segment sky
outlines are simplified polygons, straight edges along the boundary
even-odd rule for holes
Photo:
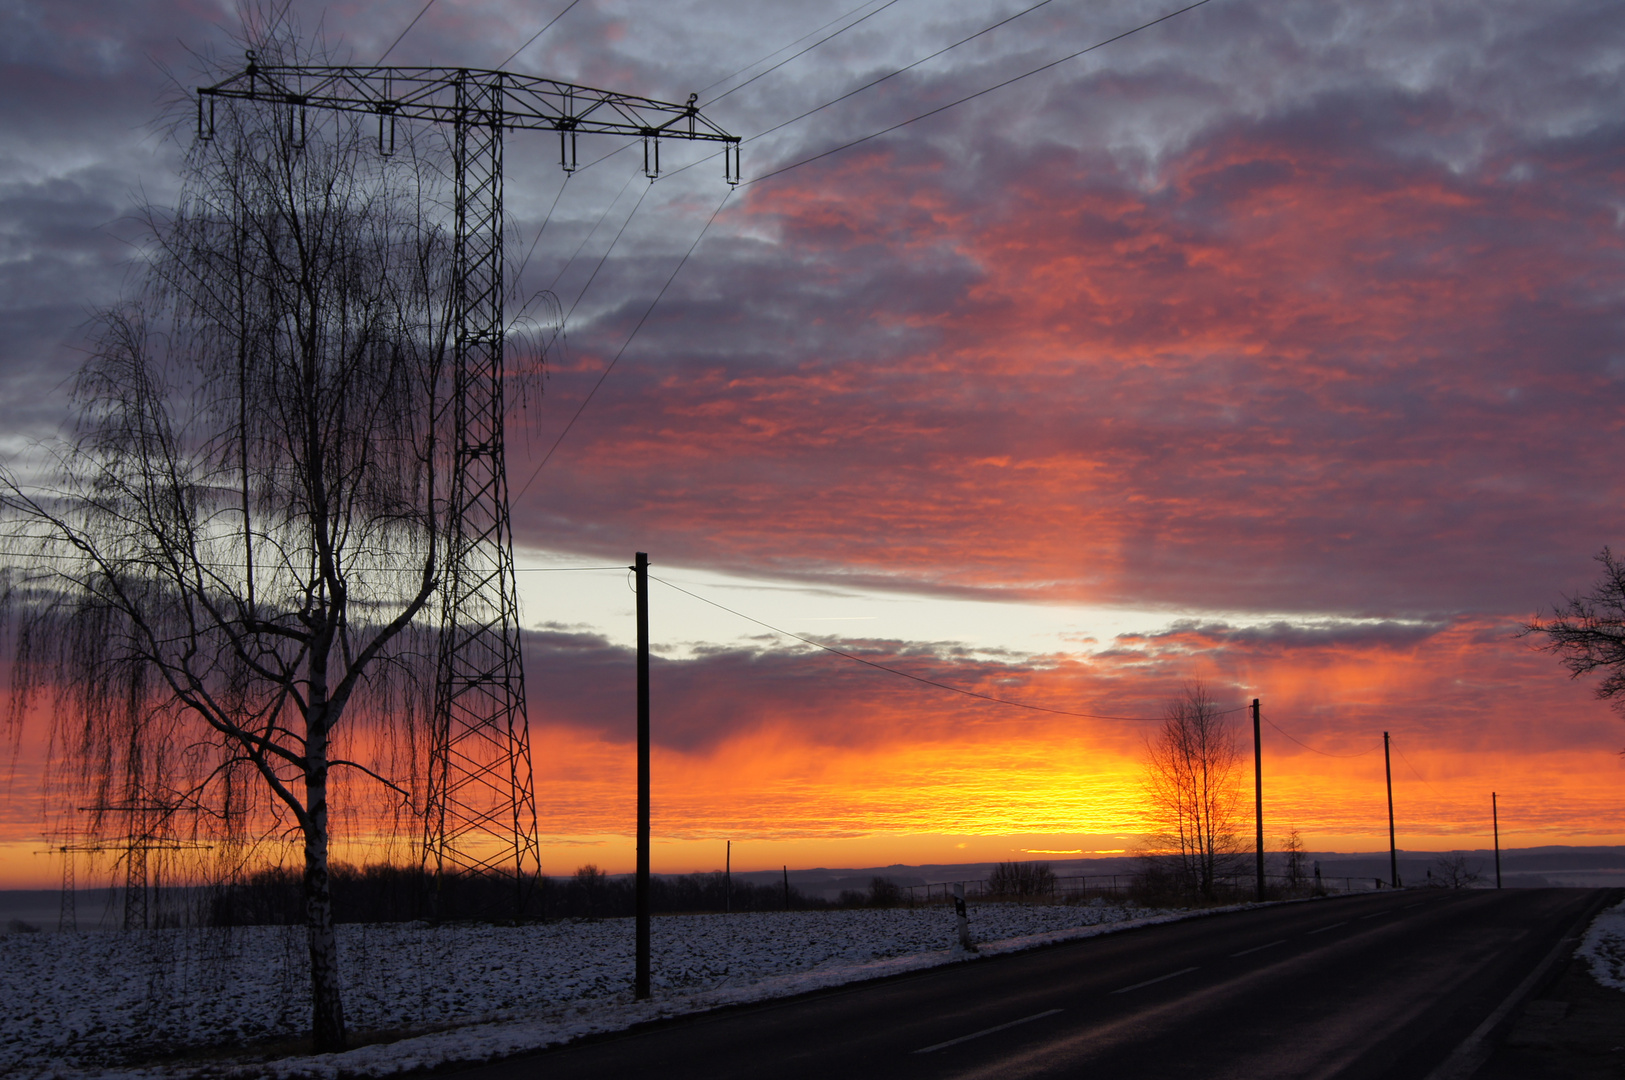
[[[1178,0],[989,0],[809,0],[793,5],[704,0],[291,1],[291,17],[343,61],[410,64],[495,67],[677,102],[696,92],[706,115],[743,141],[743,185],[731,190],[703,149],[668,144],[652,186],[635,147],[584,137],[582,161],[618,152],[565,179],[550,135],[508,136],[506,206],[518,296],[551,293],[568,316],[541,390],[509,419],[509,452],[544,870],[630,869],[633,795],[632,597],[621,569],[643,550],[653,562],[655,870],[712,869],[732,839],[735,868],[971,861],[1133,850],[1148,826],[1139,787],[1146,740],[1167,702],[1196,680],[1227,708],[1262,699],[1266,825],[1272,846],[1294,827],[1313,850],[1379,850],[1388,842],[1381,733],[1392,732],[1397,842],[1413,850],[1487,847],[1494,790],[1504,845],[1625,843],[1620,719],[1518,629],[1597,577],[1596,552],[1621,538],[1625,399],[1625,21],[1607,0],[1214,0],[1070,60],[1064,58],[1178,9]],[[187,134],[163,127],[206,57],[230,63],[243,11],[221,0],[0,1],[0,454],[59,436],[91,314],[131,290],[141,207],[172,199]],[[0,792],[0,885],[52,882],[60,870],[41,851],[43,716],[13,733],[12,773]],[[919,682],[920,678],[1053,711],[989,703]],[[918,678],[859,664],[802,641],[808,638]]]

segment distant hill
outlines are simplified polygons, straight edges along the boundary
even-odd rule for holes
[[[1502,882],[1505,887],[1625,887],[1625,846],[1553,846],[1502,850]],[[804,895],[834,900],[845,890],[866,892],[873,878],[882,876],[903,887],[987,879],[996,862],[951,864],[897,864],[871,867],[790,869],[788,878]],[[62,903],[60,890],[0,890],[0,933],[15,919],[42,930],[56,930]],[[1423,884],[1439,858],[1459,856],[1487,882],[1494,883],[1494,852],[1488,849],[1444,851],[1399,851],[1399,867],[1402,885]],[[1317,863],[1327,879],[1388,879],[1390,868],[1387,850],[1361,853],[1305,852],[1309,865]],[[1138,870],[1139,859],[1129,856],[1082,859],[1037,859],[1020,861],[1046,862],[1059,877],[1115,877],[1123,883]],[[79,889],[75,900],[80,928],[117,925],[121,909],[119,889]],[[781,870],[734,872],[736,879],[759,884],[775,884],[783,880]],[[1270,853],[1270,872],[1278,871],[1279,853]]]

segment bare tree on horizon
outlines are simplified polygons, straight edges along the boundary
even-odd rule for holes
[[[1148,740],[1144,786],[1152,824],[1153,862],[1171,871],[1183,891],[1208,898],[1214,897],[1218,878],[1239,868],[1243,849],[1238,827],[1242,760],[1235,733],[1201,683],[1192,683],[1166,707],[1162,728]]]

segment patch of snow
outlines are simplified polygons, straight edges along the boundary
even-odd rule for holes
[[[1587,959],[1594,979],[1603,986],[1625,990],[1625,902],[1598,914],[1583,937],[1576,955]]]
[[[1048,906],[987,902],[970,908],[978,954],[958,949],[951,908],[666,916],[653,920],[653,1000],[633,1001],[634,931],[632,919],[519,926],[342,925],[338,929],[347,1021],[358,1041],[370,1032],[408,1035],[335,1054],[267,1060],[244,1052],[252,1041],[297,1037],[309,1023],[304,931],[299,927],[164,930],[141,933],[18,934],[0,937],[0,1074],[44,1078],[116,1076],[139,1080],[216,1077],[376,1077],[453,1062],[481,1062],[670,1017],[794,994],[1200,914],[1107,906]],[[130,1062],[212,1049],[214,1058],[131,1069]],[[1625,947],[1625,916],[1620,916],[1620,945]]]

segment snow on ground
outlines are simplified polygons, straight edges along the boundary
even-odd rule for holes
[[[1625,903],[1599,913],[1586,932],[1575,955],[1588,959],[1592,976],[1603,986],[1625,990]]]
[[[0,935],[0,1074],[42,1078],[122,1075],[146,1077],[264,1076],[297,1077],[377,1076],[455,1061],[477,1062],[671,1016],[822,988],[972,958],[958,948],[951,909],[895,909],[658,917],[653,923],[653,1000],[632,1001],[633,923],[628,919],[521,926],[342,925],[339,929],[347,1022],[358,1041],[372,1033],[389,1038],[340,1054],[272,1060],[245,1052],[244,1043],[299,1035],[309,1023],[303,929],[294,927]],[[971,906],[972,933],[985,956],[1189,915],[1113,906],[1050,906],[992,903]],[[132,1069],[133,1063],[187,1051],[185,1062]]]

